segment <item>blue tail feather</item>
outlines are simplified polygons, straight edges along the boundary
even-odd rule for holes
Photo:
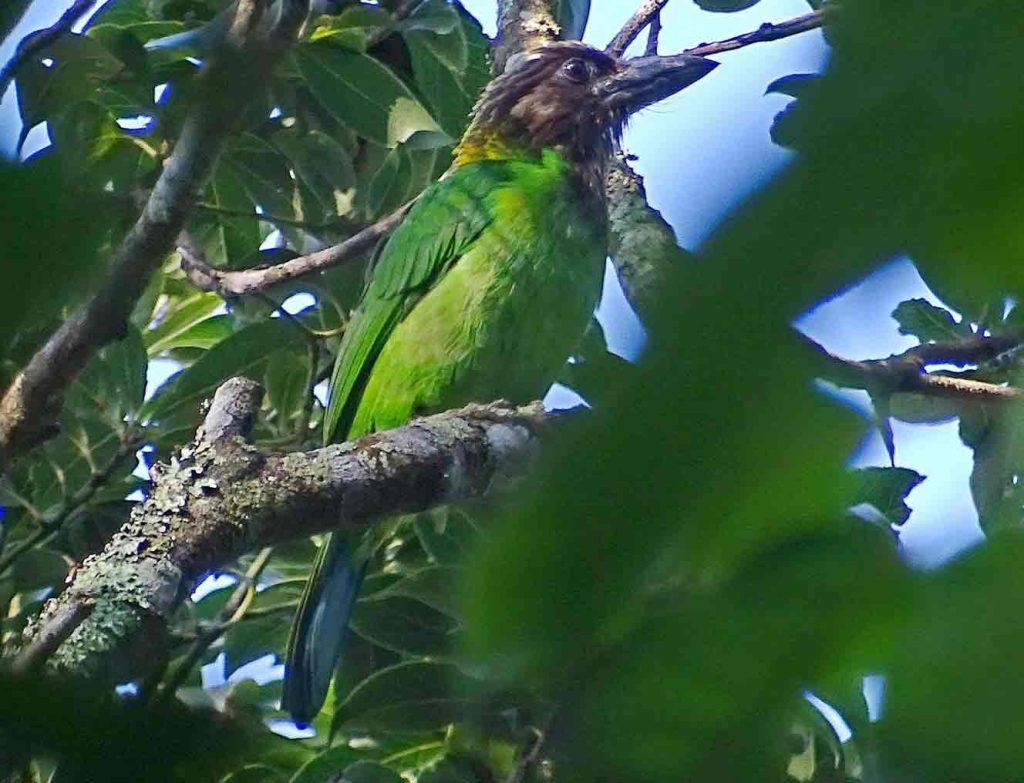
[[[342,535],[334,534],[322,546],[293,625],[286,664],[282,703],[282,708],[290,713],[297,724],[306,725],[313,719],[322,707],[347,637],[349,623],[364,577],[368,560],[365,556],[358,556]]]

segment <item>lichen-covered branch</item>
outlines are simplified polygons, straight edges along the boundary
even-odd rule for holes
[[[609,228],[609,252],[619,275],[627,299],[638,314],[645,314],[658,294],[668,272],[690,258],[690,254],[678,245],[673,229],[658,211],[649,205],[641,179],[621,157],[610,166],[606,181]]]
[[[503,72],[508,59],[513,54],[547,42],[558,40],[561,32],[557,19],[554,0],[498,0],[498,36],[492,48],[492,75],[497,75]]]
[[[52,634],[51,625],[76,614],[77,605],[90,608],[82,621],[55,650],[47,663],[54,672],[111,684],[144,675],[167,643],[167,625],[175,610],[207,573],[251,550],[329,530],[363,528],[384,517],[427,509],[433,505],[483,495],[498,476],[516,472],[535,448],[536,438],[549,418],[539,404],[518,409],[502,403],[476,405],[422,419],[400,428],[312,451],[278,455],[266,454],[247,443],[248,426],[259,404],[259,388],[254,382],[236,377],[220,387],[194,441],[180,450],[168,464],[154,469],[152,493],[102,551],[84,560],[64,593],[48,602],[26,633],[26,646]]]
[[[260,86],[293,38],[308,8],[308,0],[289,0],[276,26],[265,35],[246,34],[256,28],[260,11],[267,3],[248,0],[239,3],[228,46],[203,70],[195,103],[183,125],[180,137],[138,219],[115,252],[110,273],[91,297],[76,309],[21,370],[0,400],[0,464],[30,449],[52,432],[64,390],[102,346],[118,338],[125,330],[128,317],[162,259],[167,255],[213,168],[221,150],[244,105],[260,91]]]

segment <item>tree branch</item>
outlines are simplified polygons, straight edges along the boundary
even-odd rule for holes
[[[101,552],[86,559],[61,595],[49,601],[24,636],[28,647],[77,605],[90,606],[91,612],[51,657],[49,667],[56,672],[111,684],[141,676],[162,657],[173,612],[207,573],[249,551],[328,530],[366,528],[378,519],[484,494],[497,477],[516,472],[536,448],[536,439],[550,418],[539,404],[517,409],[502,403],[476,405],[418,420],[404,427],[304,453],[273,455],[256,450],[243,439],[259,404],[259,388],[254,382],[236,377],[219,388],[194,441],[180,450],[169,464],[154,468],[151,494]]]
[[[630,45],[646,27],[657,19],[661,11],[670,0],[644,0],[607,46],[605,51],[613,56],[620,57]]]
[[[137,221],[114,254],[111,272],[90,300],[79,306],[27,363],[0,400],[0,463],[28,450],[49,435],[65,389],[100,347],[122,336],[128,318],[150,278],[171,247],[212,170],[229,133],[250,98],[255,95],[290,42],[306,13],[309,0],[290,0],[278,24],[264,36],[247,36],[233,23],[231,44],[203,70],[196,101],[183,124],[181,135]],[[265,1],[246,0],[235,7],[238,14],[253,26]]]
[[[503,72],[508,59],[512,54],[546,43],[558,40],[560,31],[555,12],[553,0],[498,0],[498,36],[492,48],[492,76],[497,76]]]
[[[613,162],[606,178],[606,188],[609,228],[609,252],[617,271],[628,301],[636,312],[643,315],[659,294],[666,275],[674,268],[691,258],[690,254],[679,246],[672,228],[658,211],[649,205],[641,177],[634,172],[624,158],[620,157]]]
[[[1024,332],[990,337],[979,335],[961,340],[942,343],[925,343],[883,360],[851,360],[834,355],[815,341],[801,334],[802,341],[823,360],[823,377],[842,386],[864,389],[874,393],[888,394],[911,393],[953,399],[967,402],[1000,403],[1021,399],[1024,391],[1015,387],[927,372],[927,366],[937,364],[979,364],[1024,345]]]
[[[337,266],[357,258],[369,251],[401,222],[413,202],[409,203],[337,245],[272,266],[234,271],[216,269],[208,265],[193,248],[179,239],[179,251],[182,257],[181,266],[191,284],[202,290],[215,292],[225,297],[250,294],[290,280]]]
[[[821,27],[829,14],[836,11],[831,6],[779,23],[764,23],[757,30],[712,43],[704,43],[686,50],[684,53],[699,56],[708,56],[736,50],[750,45],[778,40],[789,37]]]

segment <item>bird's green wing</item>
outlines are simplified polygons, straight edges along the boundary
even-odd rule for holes
[[[348,432],[358,405],[360,396],[374,363],[392,331],[413,306],[464,253],[471,244],[493,221],[493,194],[514,175],[507,161],[482,161],[461,167],[426,191],[384,246],[358,310],[350,322],[341,343],[330,383],[329,398],[324,420],[324,441],[364,434]]]

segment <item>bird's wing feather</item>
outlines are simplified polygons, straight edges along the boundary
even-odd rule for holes
[[[472,243],[493,221],[492,194],[514,174],[506,161],[483,161],[456,169],[450,176],[436,183],[423,195],[384,246],[359,309],[350,322],[341,343],[330,383],[329,399],[324,420],[324,441],[364,434],[347,432],[358,406],[361,391],[378,356],[392,331],[413,306],[465,252]]]
[[[334,368],[324,426],[325,440],[330,441],[335,432],[344,437],[365,434],[348,432],[367,379],[393,329],[429,289],[450,269],[493,221],[493,195],[514,173],[504,161],[486,161],[462,167],[424,193],[382,250],[359,309],[347,327]],[[354,552],[350,537],[333,534],[322,544],[294,620],[286,665],[283,705],[300,722],[310,721],[322,706],[346,635],[349,621],[369,554]]]

